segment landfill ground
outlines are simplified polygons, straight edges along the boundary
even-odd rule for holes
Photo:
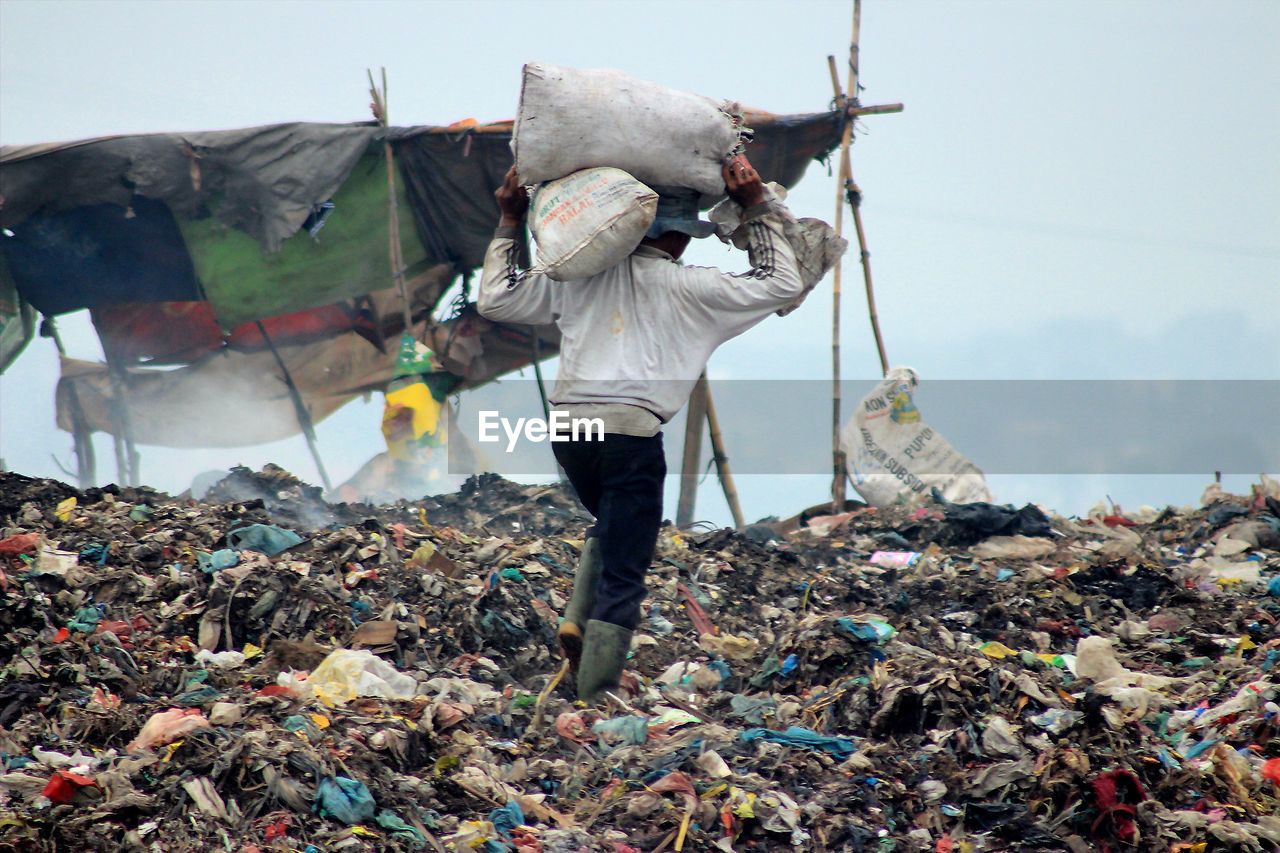
[[[561,853],[952,851],[1275,851],[1280,849],[1280,488],[1264,477],[1249,496],[1209,491],[1198,509],[1105,510],[1089,518],[1059,518],[1036,510],[935,502],[754,525],[743,531],[663,528],[649,578],[650,596],[622,689],[602,705],[576,703],[554,634],[590,518],[557,486],[524,486],[485,474],[455,493],[387,506],[325,505],[317,491],[271,465],[259,473],[238,468],[199,502],[135,488],[76,489],[58,482],[0,473],[0,851],[117,851]]]

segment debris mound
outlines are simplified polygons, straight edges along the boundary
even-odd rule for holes
[[[869,508],[755,524],[743,531],[663,528],[623,689],[601,707],[578,704],[556,649],[555,630],[590,519],[559,486],[523,486],[490,474],[472,478],[457,493],[383,506],[324,503],[319,491],[272,465],[259,472],[236,469],[198,502],[137,488],[78,489],[53,481],[0,473],[0,851],[473,851],[525,853],[631,853],[635,851],[1268,851],[1280,848],[1280,489],[1265,476],[1249,497],[1210,491],[1202,509],[1099,509],[1083,519],[986,504]]]

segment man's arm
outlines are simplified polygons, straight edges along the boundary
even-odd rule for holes
[[[497,322],[510,322],[538,325],[554,322],[551,301],[553,283],[544,275],[530,275],[518,267],[518,246],[516,242],[529,202],[526,191],[520,186],[513,165],[495,195],[502,216],[499,227],[486,252],[477,298],[477,308],[482,316]]]
[[[765,201],[764,188],[759,176],[743,156],[722,167],[728,195],[744,209],[743,227],[746,231],[748,257],[751,268],[746,274],[730,275],[708,268],[689,268],[689,294],[698,302],[711,310],[740,312],[761,317],[788,304],[805,291],[793,249],[783,235],[781,219],[773,212],[777,201]],[[735,326],[740,322],[754,323],[754,319],[743,316],[730,321]]]

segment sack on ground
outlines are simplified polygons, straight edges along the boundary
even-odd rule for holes
[[[638,246],[656,215],[657,193],[625,172],[615,168],[602,167],[583,170],[543,185],[532,197],[529,219],[530,228],[537,245],[537,262],[533,270],[560,282],[584,278],[619,264]]]
[[[521,97],[512,140],[517,174],[525,185],[555,180],[588,167],[607,166],[622,169],[650,186],[687,187],[717,198],[725,193],[720,166],[740,150],[741,114],[734,104],[720,104],[708,98],[667,89],[611,69],[582,70],[530,62],[524,69]]]
[[[935,430],[927,425],[913,402],[912,393],[919,381],[915,371],[907,367],[893,368],[878,386],[861,399],[855,414],[841,430],[841,445],[847,457],[848,475],[856,491],[872,506],[883,506],[928,496],[932,488],[938,488],[947,500],[958,503],[988,502],[992,500],[982,471],[960,453]]]

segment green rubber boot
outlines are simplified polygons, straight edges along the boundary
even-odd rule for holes
[[[558,629],[557,636],[563,654],[569,661],[572,668],[576,671],[582,654],[585,628],[596,600],[596,592],[601,571],[600,548],[599,538],[592,537],[585,541],[575,575],[573,592]]]
[[[620,626],[599,620],[592,619],[587,622],[584,638],[581,660],[578,667],[577,678],[578,697],[584,701],[592,702],[600,691],[617,688],[630,647],[633,632]]]

